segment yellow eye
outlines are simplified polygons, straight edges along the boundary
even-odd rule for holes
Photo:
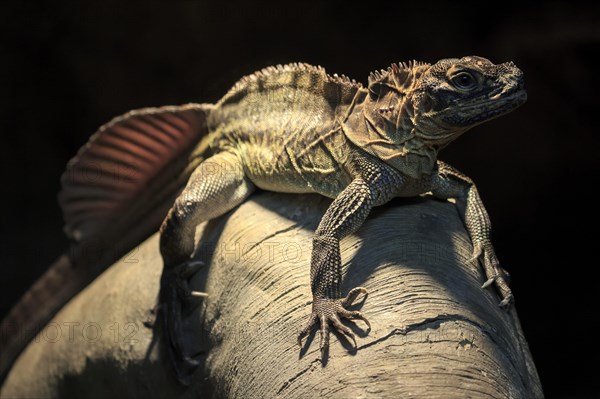
[[[471,90],[477,86],[477,82],[475,78],[471,73],[467,72],[461,72],[454,76],[451,80],[454,86],[462,90]]]

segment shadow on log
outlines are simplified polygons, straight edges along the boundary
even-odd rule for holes
[[[115,264],[63,308],[17,360],[2,389],[1,397],[163,397],[167,396],[235,398],[244,397],[436,397],[543,398],[541,386],[514,308],[508,313],[497,306],[499,299],[493,289],[481,290],[484,277],[479,266],[470,261],[472,246],[453,204],[429,199],[399,199],[375,209],[357,234],[344,239],[341,244],[344,266],[344,293],[354,286],[365,286],[370,294],[358,307],[372,324],[372,331],[366,335],[364,323],[345,322],[357,335],[357,350],[342,336],[333,333],[327,363],[321,363],[318,332],[313,332],[300,350],[296,343],[296,333],[310,315],[309,263],[312,233],[331,200],[314,195],[258,194],[224,217],[199,226],[196,258],[209,264],[192,278],[192,288],[208,292],[208,299],[194,299],[187,310],[184,324],[186,344],[202,363],[187,389],[178,385],[163,366],[159,340],[147,323],[156,300],[162,264],[155,234],[130,255]]]

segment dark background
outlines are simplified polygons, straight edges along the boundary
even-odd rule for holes
[[[419,2],[366,2],[362,4],[295,2],[284,7],[251,2],[164,1],[32,2],[14,0],[0,4],[0,152],[2,193],[0,239],[0,316],[4,315],[22,293],[67,246],[56,196],[63,167],[99,125],[128,110],[141,107],[217,100],[240,77],[266,65],[299,61],[323,65],[329,72],[343,73],[364,82],[370,70],[387,67],[390,63],[414,59],[431,62],[441,58],[477,54],[498,62],[513,60],[526,74],[529,102],[516,112],[476,128],[443,151],[440,157],[464,171],[477,182],[494,224],[494,242],[500,258],[512,275],[517,308],[548,398],[589,397],[600,388],[597,363],[597,283],[598,220],[593,190],[599,172],[598,71],[594,58],[600,55],[600,8],[594,4],[506,2],[455,3]]]

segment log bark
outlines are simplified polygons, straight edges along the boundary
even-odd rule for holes
[[[159,337],[143,323],[152,318],[162,264],[156,234],[122,259],[66,305],[17,360],[2,389],[1,397],[102,397],[106,396],[153,397],[310,397],[529,398],[543,398],[542,388],[514,307],[508,313],[497,306],[499,299],[493,288],[481,289],[484,277],[479,265],[469,261],[473,248],[453,204],[429,199],[399,199],[374,210],[358,233],[341,241],[344,266],[344,292],[358,285],[369,289],[369,296],[357,306],[370,321],[373,329],[367,334],[363,323],[346,322],[357,335],[357,350],[342,336],[333,333],[327,362],[320,358],[318,331],[311,334],[301,350],[296,343],[296,333],[310,315],[309,263],[312,233],[331,200],[314,195],[289,195],[260,192],[228,215],[199,226],[196,258],[208,265],[192,278],[192,288],[208,292],[207,299],[197,299],[187,308],[184,326],[186,343],[202,363],[187,390],[177,384],[163,365]]]

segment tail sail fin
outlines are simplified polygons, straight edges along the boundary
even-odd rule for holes
[[[207,156],[209,150],[205,138],[208,132],[206,121],[213,104],[188,104],[135,110],[114,119],[99,129],[68,164],[61,180],[62,189],[58,197],[65,221],[65,232],[72,242],[69,253],[60,257],[28,290],[0,324],[0,384],[5,377],[11,365],[36,332],[45,326],[61,307],[109,266],[157,230],[176,197],[197,165]]]
[[[188,176],[181,176],[195,147],[206,132],[206,115],[211,106],[203,104],[189,104],[187,105],[135,110],[114,119],[99,130],[68,164],[62,179],[62,190],[59,194],[59,200],[65,219],[65,232],[74,242],[84,242],[106,230],[114,230],[115,225],[126,225],[140,213],[146,213],[137,207],[152,208],[164,201],[165,195],[173,193],[167,187],[180,184],[180,177],[186,180]]]

